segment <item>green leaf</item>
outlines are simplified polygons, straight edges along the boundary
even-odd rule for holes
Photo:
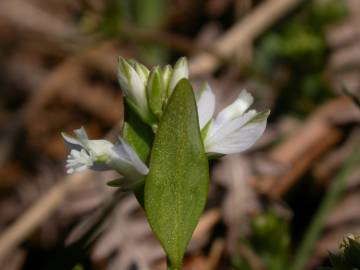
[[[172,267],[176,269],[180,268],[184,253],[206,203],[209,179],[208,162],[204,149],[199,128],[197,111],[194,94],[190,83],[184,79],[178,83],[162,117],[159,128],[155,137],[150,162],[150,172],[145,181],[145,210],[150,224],[154,232],[160,241],[162,246],[166,252]]]

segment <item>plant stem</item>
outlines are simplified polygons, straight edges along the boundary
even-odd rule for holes
[[[178,267],[173,267],[169,261],[168,263],[167,270],[180,270],[180,268]]]
[[[352,153],[347,159],[345,163],[339,172],[336,176],[320,206],[308,229],[295,257],[294,263],[291,270],[302,270],[306,264],[309,258],[314,247],[315,243],[318,239],[321,233],[328,215],[340,198],[342,194],[346,187],[346,180],[350,175],[353,171],[356,165],[360,159],[360,144],[358,144]]]
[[[173,266],[168,257],[167,259],[167,270],[181,270],[181,267],[177,267]]]

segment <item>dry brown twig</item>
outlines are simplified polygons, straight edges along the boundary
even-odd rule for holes
[[[238,250],[239,254],[244,258],[245,258],[250,265],[252,269],[257,270],[264,270],[266,269],[263,262],[261,258],[258,257],[258,256],[251,248],[244,244],[243,243],[239,243]]]
[[[312,164],[316,160],[326,151],[336,144],[341,138],[341,134],[340,129],[336,127],[336,124],[352,121],[359,121],[360,117],[360,113],[358,109],[348,97],[341,97],[330,101],[322,106],[309,117],[299,129],[291,136],[281,144],[273,149],[268,155],[269,160],[273,161],[284,169],[277,172],[272,175],[252,179],[255,185],[260,191],[274,198],[279,198],[294,185]]]
[[[313,174],[315,178],[317,183],[320,185],[328,184],[329,181],[336,171],[343,163],[347,156],[349,156],[357,142],[360,134],[360,129],[356,128],[351,133],[348,139],[339,147],[335,149],[325,156],[316,164],[313,169]]]
[[[234,53],[240,49],[242,50],[252,44],[253,41],[265,30],[285,14],[292,8],[304,0],[267,0],[243,19],[235,25],[214,43],[212,50],[225,59],[231,58]],[[198,76],[210,73],[216,69],[219,64],[219,59],[210,54],[205,52],[193,57],[190,62],[190,73],[194,76]]]
[[[213,270],[217,269],[221,259],[221,257],[224,251],[225,247],[225,241],[222,239],[220,238],[215,240],[211,247],[208,260],[207,263],[207,270]]]
[[[45,194],[31,207],[13,224],[0,234],[0,265],[6,260],[8,255],[26,238],[46,219],[52,214],[64,200],[69,190],[82,184],[89,178],[91,173],[87,172],[83,174],[77,174],[69,176],[52,188]]]

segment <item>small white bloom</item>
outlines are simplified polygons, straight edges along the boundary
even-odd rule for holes
[[[76,171],[82,171],[92,166],[95,160],[94,156],[92,156],[82,148],[80,151],[73,149],[72,149],[67,157],[67,162],[66,166],[68,174],[69,173],[73,173]]]
[[[68,155],[66,167],[68,173],[72,173],[76,171],[81,171],[86,169],[101,170],[116,170],[126,178],[132,180],[137,180],[144,175],[146,175],[149,171],[147,167],[140,159],[134,150],[121,138],[119,143],[114,145],[114,144],[106,140],[89,140],[84,128],[83,127],[74,131],[76,138],[63,133],[61,133],[66,143],[70,149],[70,154]]]
[[[205,87],[197,98],[197,102],[200,128],[204,134],[204,140],[205,150],[209,155],[224,154],[232,154],[244,151],[253,145],[263,133],[265,129],[267,120],[269,113],[268,111],[258,113],[254,110],[247,111],[253,102],[253,97],[245,90],[243,90],[234,102],[219,113],[215,119],[211,120],[215,107],[215,98],[210,87]]]
[[[181,79],[188,79],[189,77],[189,69],[187,60],[185,57],[181,57],[176,63],[173,70],[169,84],[169,88],[168,90],[169,96],[170,96],[178,83]]]
[[[150,122],[151,116],[148,104],[146,93],[146,84],[149,73],[149,70],[144,66],[138,63],[134,62],[134,67],[127,61],[121,57],[119,59],[118,80],[121,87],[125,95],[136,109],[142,118],[146,121]]]

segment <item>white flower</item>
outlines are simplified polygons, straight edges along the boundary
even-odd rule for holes
[[[134,61],[132,62],[119,57],[118,74],[118,80],[122,90],[128,101],[131,105],[137,112],[144,121],[151,124],[152,118],[150,110],[148,104],[146,90],[146,84],[149,73],[149,70],[144,66]]]
[[[215,97],[210,87],[207,84],[200,92],[197,97],[197,102],[200,128],[204,137],[204,141],[205,151],[209,156],[219,154],[232,154],[244,151],[253,145],[263,133],[265,129],[269,111],[259,112],[259,113],[254,110],[247,111],[253,102],[253,97],[245,90],[243,90],[235,101],[230,105],[220,112],[216,118],[212,119],[215,109]]]
[[[148,168],[140,159],[134,150],[121,138],[119,138],[120,142],[114,145],[114,144],[106,140],[89,140],[84,128],[83,127],[74,131],[76,138],[63,133],[62,134],[66,144],[70,149],[70,154],[68,155],[66,167],[68,173],[72,173],[76,171],[81,171],[86,169],[101,170],[110,170],[112,169],[117,171],[127,179],[132,180],[137,180],[148,173]]]

